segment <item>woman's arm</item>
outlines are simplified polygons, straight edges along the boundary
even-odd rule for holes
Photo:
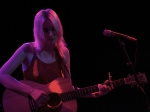
[[[23,84],[18,81],[11,76],[11,75],[16,68],[22,63],[25,58],[26,58],[27,54],[25,51],[26,48],[28,48],[28,44],[24,44],[18,48],[6,63],[1,67],[0,74],[0,83],[7,88],[10,89],[25,93],[29,94],[28,93],[33,89],[30,86]]]
[[[32,98],[42,104],[46,103],[47,100],[48,102],[49,97],[44,92],[33,88],[27,85],[20,82],[11,76],[12,72],[20,65],[27,56],[28,54],[29,53],[25,51],[30,51],[29,48],[30,48],[30,44],[23,44],[23,45],[19,47],[6,63],[1,67],[0,72],[0,83],[7,88],[13,90],[18,91],[18,92],[30,95]]]

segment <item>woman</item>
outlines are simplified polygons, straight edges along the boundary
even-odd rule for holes
[[[6,88],[25,94],[27,94],[39,104],[42,105],[46,105],[50,98],[47,93],[39,89],[32,87],[29,85],[23,83],[13,78],[11,75],[16,68],[21,64],[22,64],[22,68],[25,81],[26,80],[28,80],[42,84],[47,84],[53,81],[58,78],[62,77],[66,79],[71,82],[70,67],[70,56],[69,51],[66,45],[65,41],[63,37],[63,30],[60,19],[59,18],[55,11],[51,9],[42,9],[35,15],[34,22],[34,26],[33,30],[34,36],[34,42],[30,42],[22,44],[15,52],[5,64],[1,67],[0,74],[0,83],[6,87]],[[110,87],[104,84],[105,85],[98,84],[99,90],[99,91],[86,96],[95,97],[97,97],[106,94],[110,91]]]

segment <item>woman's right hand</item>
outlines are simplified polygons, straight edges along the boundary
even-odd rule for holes
[[[43,105],[47,104],[48,100],[50,99],[48,95],[42,91],[37,89],[32,89],[29,93],[29,94],[35,101],[41,105]]]

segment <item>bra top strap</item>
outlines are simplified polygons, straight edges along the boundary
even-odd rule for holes
[[[64,58],[62,58],[58,51],[57,47],[55,50],[56,50],[56,53],[60,61],[59,61],[62,71],[63,72],[64,72],[62,67],[61,64],[62,62],[62,64],[70,76],[71,77],[72,85],[73,85],[75,89],[77,89],[77,85],[76,84],[73,80],[70,72],[65,62]]]

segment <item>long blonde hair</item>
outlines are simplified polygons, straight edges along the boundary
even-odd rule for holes
[[[34,22],[33,32],[34,36],[35,46],[37,50],[41,50],[43,46],[41,39],[42,41],[44,38],[43,26],[42,26],[44,22],[47,18],[51,20],[54,26],[54,27],[56,34],[57,38],[56,40],[55,47],[56,47],[58,51],[61,56],[61,57],[65,57],[64,52],[67,50],[66,45],[67,45],[63,37],[63,28],[60,20],[58,16],[54,10],[48,8],[46,9],[42,9],[36,13],[38,14],[35,15]]]

